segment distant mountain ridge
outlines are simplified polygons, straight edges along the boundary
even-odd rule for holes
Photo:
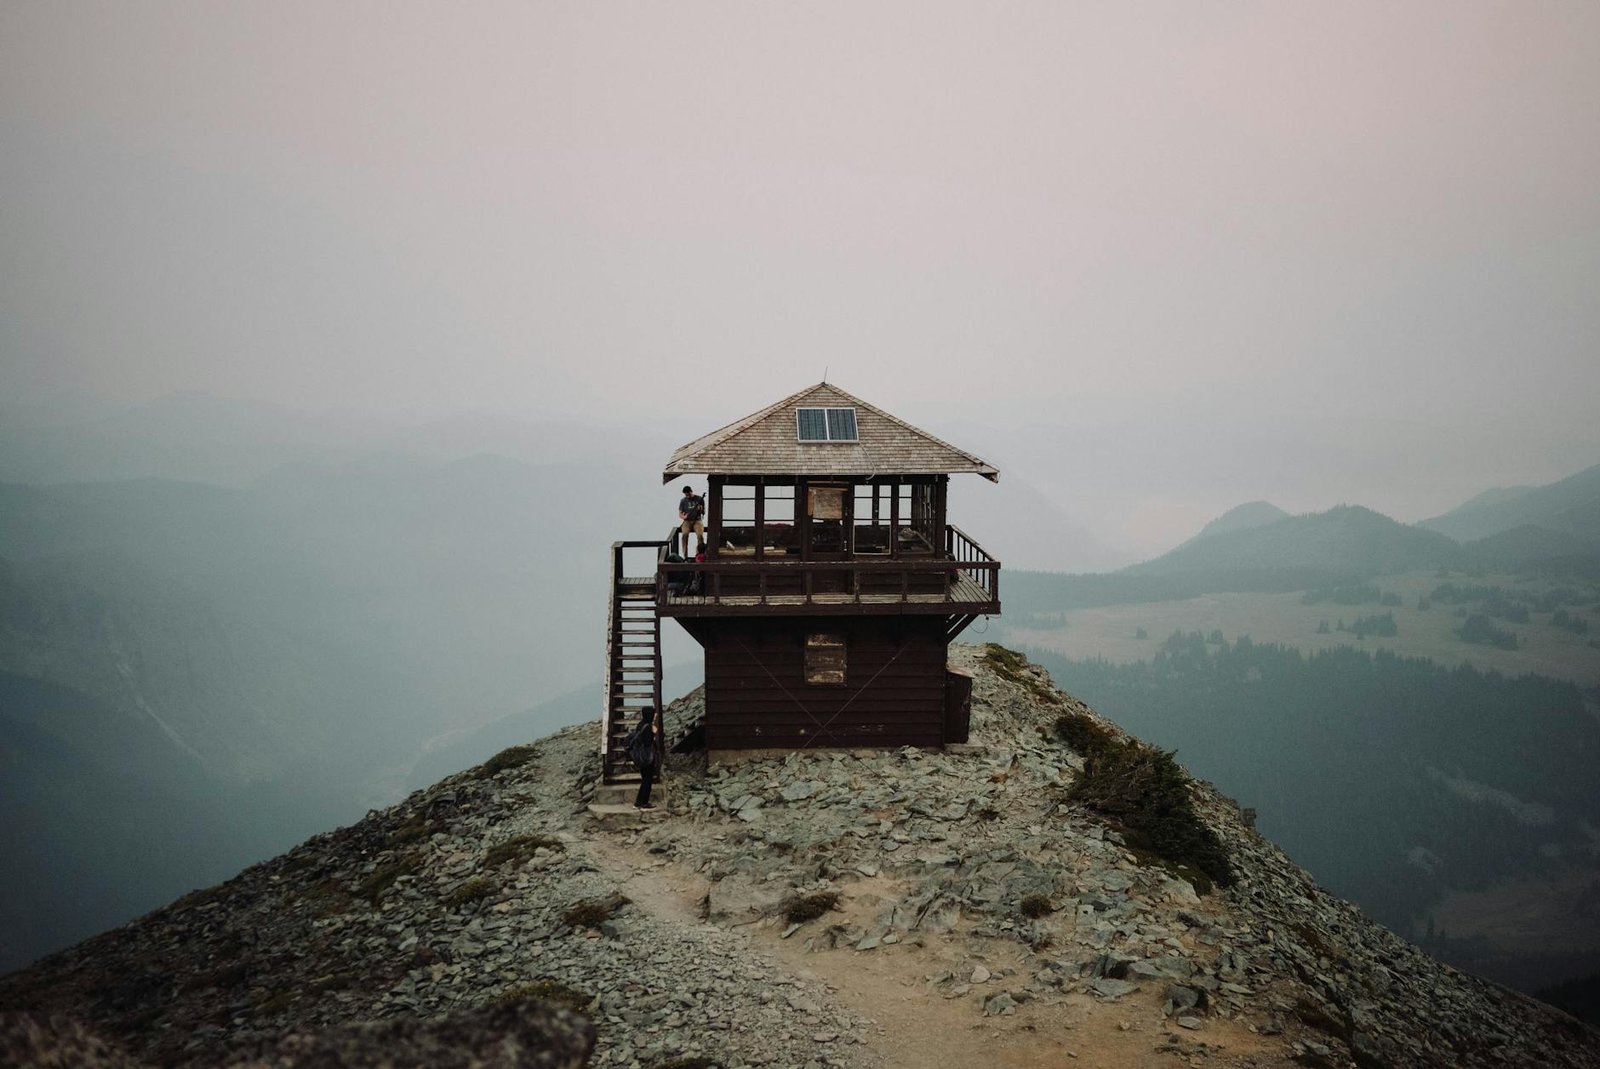
[[[1291,517],[1196,538],[1158,558],[1123,570],[1126,575],[1155,575],[1252,569],[1321,570],[1354,576],[1386,574],[1440,566],[1458,566],[1464,555],[1458,543],[1441,534],[1410,527],[1362,506],[1341,505],[1324,512]]]
[[[1600,463],[1556,482],[1537,487],[1488,490],[1453,510],[1420,522],[1419,527],[1444,534],[1463,542],[1487,538],[1522,527],[1533,526],[1577,537],[1600,550]]]
[[[1207,523],[1199,532],[1181,545],[1187,545],[1208,537],[1265,526],[1290,517],[1290,513],[1264,500],[1258,500],[1236,506]]]

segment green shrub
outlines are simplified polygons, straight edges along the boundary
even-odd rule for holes
[[[1019,904],[1019,912],[1024,916],[1031,919],[1038,919],[1053,913],[1053,907],[1048,897],[1041,894],[1031,894],[1022,898]]]
[[[475,778],[490,778],[504,771],[526,765],[537,756],[537,746],[524,744],[510,747],[497,753],[474,770]]]
[[[560,841],[541,835],[525,835],[514,837],[491,847],[485,855],[484,863],[485,867],[497,867],[511,861],[520,862],[527,860],[539,849],[563,850],[564,846]]]
[[[497,1004],[507,1004],[535,999],[551,1003],[586,1016],[594,996],[550,978],[543,978],[505,991],[493,1001]]]
[[[820,917],[836,907],[841,895],[836,891],[822,891],[803,896],[793,896],[783,904],[783,914],[786,921],[791,924],[803,923]]]
[[[1068,789],[1068,799],[1082,803],[1115,820],[1133,847],[1142,848],[1178,866],[1190,866],[1221,885],[1233,883],[1232,867],[1216,834],[1203,823],[1196,812],[1189,791],[1189,779],[1175,761],[1173,754],[1131,740],[1097,739],[1089,731],[1083,771]]]
[[[1028,672],[1029,663],[1023,655],[995,643],[987,643],[983,657],[985,664],[999,677],[1028,691],[1031,696],[1043,702],[1053,703],[1059,699],[1053,688],[1041,683]]]
[[[462,906],[479,902],[493,894],[497,888],[495,881],[485,876],[478,876],[467,880],[453,890],[445,901],[450,908],[458,908]]]
[[[1112,729],[1091,717],[1076,712],[1060,716],[1055,723],[1055,730],[1058,738],[1076,753],[1086,757],[1118,742],[1118,737]]]

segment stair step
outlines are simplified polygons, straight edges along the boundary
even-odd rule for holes
[[[620,745],[635,728],[640,712],[660,705],[661,628],[657,600],[657,578],[654,574],[629,576],[613,573],[606,652],[609,669],[606,686],[606,735],[603,768],[606,783],[619,784],[630,801],[632,790],[625,781],[638,782],[635,770]]]

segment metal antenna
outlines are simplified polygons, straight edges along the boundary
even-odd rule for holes
[[[828,367],[826,364],[824,374],[822,381],[824,384],[827,382],[828,374]]]

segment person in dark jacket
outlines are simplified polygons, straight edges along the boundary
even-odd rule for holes
[[[679,503],[678,514],[680,522],[679,531],[681,538],[681,553],[686,558],[690,558],[689,545],[689,534],[694,533],[697,539],[697,555],[705,552],[705,529],[704,522],[705,502],[703,497],[694,493],[691,485],[685,484],[682,489],[683,496]]]
[[[641,778],[634,806],[639,809],[655,809],[649,800],[653,782],[659,769],[660,759],[659,728],[653,706],[647,706],[641,712],[640,720],[627,739],[626,751],[638,770]]]

